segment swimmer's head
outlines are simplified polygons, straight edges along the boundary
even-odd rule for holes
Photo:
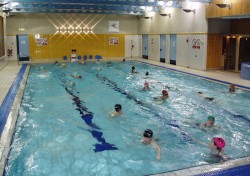
[[[202,92],[198,92],[198,94],[204,94]]]
[[[231,84],[229,90],[231,92],[235,92],[235,84]]]
[[[153,131],[149,129],[148,129],[144,131],[143,136],[147,138],[152,138],[153,136]]]
[[[168,94],[167,90],[162,90],[162,95],[164,96],[168,95]]]
[[[120,104],[116,104],[115,107],[115,111],[118,112],[122,109],[122,106]]]
[[[81,76],[77,77],[81,79],[83,77]]]
[[[216,148],[220,149],[224,148],[226,144],[223,138],[215,137],[213,138],[214,144],[218,147]]]
[[[208,121],[215,121],[215,118],[212,116],[208,116],[207,120],[208,118]]]
[[[135,68],[136,67],[132,66],[132,70],[135,70]]]
[[[149,85],[149,83],[148,82],[144,82],[144,87],[148,87]]]
[[[149,74],[149,72],[147,70],[145,74],[147,77]]]

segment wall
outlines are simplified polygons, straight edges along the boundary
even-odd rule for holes
[[[224,60],[222,52],[223,37],[220,35],[213,34],[209,34],[208,36],[208,40],[207,45],[208,45],[207,52],[207,68],[210,69],[218,69],[222,67],[223,67]]]
[[[128,15],[104,15],[82,14],[19,14],[15,16],[9,16],[7,19],[7,36],[15,36],[19,34],[28,34],[30,42],[30,55],[32,59],[58,59],[64,56],[69,57],[72,49],[77,49],[77,55],[101,55],[104,57],[120,58],[125,56],[125,34],[138,34],[138,20],[136,16]],[[119,32],[110,32],[109,21],[119,21]],[[38,46],[36,37],[36,34],[40,34],[40,38],[47,40],[47,44],[42,46]],[[118,38],[118,44],[110,44],[110,38]],[[58,28],[62,29],[59,32]],[[138,50],[136,54],[138,57]]]
[[[206,63],[207,43],[207,35],[178,35],[177,37],[177,41],[176,45],[177,47],[176,60],[176,64],[182,66],[191,68],[196,69],[206,70]]]
[[[7,56],[8,60],[17,60],[17,49],[16,36],[7,36],[6,39]],[[9,50],[9,54],[8,52]]]
[[[206,8],[206,17],[208,18],[223,17],[236,16],[240,16],[249,15],[250,13],[250,1],[248,0],[228,0],[228,4],[231,4],[231,8],[225,7],[227,8],[221,8],[216,5],[216,4],[220,3],[224,3],[226,1],[224,0],[213,0],[213,3],[207,3]]]
[[[125,38],[125,57],[130,58],[134,58],[143,56],[142,55],[142,36],[140,35],[126,35]]]
[[[102,55],[102,57],[124,57],[125,53],[125,34],[90,34],[86,35],[70,34],[63,34],[65,35],[58,34],[54,35],[48,34],[41,34],[40,37],[47,40],[47,45],[38,46],[34,35],[29,35],[30,49],[30,55],[32,59],[40,59],[38,60],[45,59],[59,59],[64,57],[62,56],[67,56],[69,59],[72,49],[77,49],[77,55],[83,56],[84,55]],[[110,38],[118,38],[118,44],[110,44]]]
[[[142,34],[163,34],[176,33],[174,34],[183,33],[206,33],[208,29],[207,28],[207,21],[205,17],[205,4],[203,3],[196,3],[196,9],[195,13],[191,12],[187,13],[182,10],[177,8],[173,9],[173,12],[171,13],[171,17],[158,15],[160,14],[158,13],[154,13],[152,18],[148,19],[140,18],[139,21],[139,33]]]
[[[148,58],[149,60],[160,61],[160,35],[149,35],[148,38]]]
[[[152,18],[147,19],[141,18],[139,20],[139,34],[166,34],[167,36],[166,40],[169,44],[167,44],[166,55],[166,63],[169,63],[170,58],[170,34],[177,34],[176,48],[177,46],[176,55],[176,65],[188,67],[196,69],[205,70],[206,68],[207,37],[208,29],[208,25],[207,21],[205,17],[205,11],[206,5],[203,3],[196,3],[196,9],[194,14],[193,12],[187,13],[180,9],[173,9],[171,16],[162,16],[157,13],[153,14]],[[193,39],[199,39],[202,43],[200,43],[200,48],[196,49],[192,48],[192,43]],[[154,57],[149,57],[149,59],[159,61],[157,53]],[[158,48],[154,48],[154,52],[159,52]],[[185,40],[189,39],[188,44]],[[150,46],[150,40],[148,40]],[[149,51],[151,50],[149,45]]]
[[[130,15],[106,15],[84,14],[49,14],[21,13],[17,15],[7,17],[7,35],[28,34],[54,34],[57,32],[57,28],[61,28],[63,27],[67,28],[71,27],[76,28],[84,28],[86,33],[88,32],[87,28],[92,29],[93,33],[98,34],[109,34],[109,21],[119,21],[119,34],[138,34],[138,20],[136,16]],[[116,32],[111,32],[114,33]]]

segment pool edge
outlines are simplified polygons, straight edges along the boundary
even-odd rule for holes
[[[17,91],[9,113],[7,119],[6,123],[2,132],[0,142],[0,152],[1,156],[0,161],[0,175],[2,175],[4,174],[5,166],[8,156],[10,148],[11,143],[12,141],[16,123],[19,110],[23,95],[29,72],[30,66],[27,65],[27,66],[21,80],[20,79],[20,83],[18,91]],[[20,74],[20,73],[21,72],[17,73]]]

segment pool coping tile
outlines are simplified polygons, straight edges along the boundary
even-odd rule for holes
[[[0,141],[0,151],[1,155],[0,162],[0,175],[3,175],[5,167],[6,162],[8,158],[8,155],[10,150],[10,146],[13,138],[13,134],[15,130],[15,127],[18,115],[19,110],[23,95],[25,87],[27,80],[30,67],[28,66],[27,66],[20,84],[20,86],[16,95],[9,114],[7,120],[6,124],[3,130]]]

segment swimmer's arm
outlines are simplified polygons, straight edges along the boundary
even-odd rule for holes
[[[116,112],[112,112],[108,115],[111,117],[112,117],[116,116]]]
[[[223,161],[231,160],[230,159],[230,157],[226,155],[222,150],[219,154],[223,159]]]
[[[201,130],[206,130],[206,123],[201,123],[199,127]]]
[[[161,153],[160,155],[161,150],[158,144],[153,140],[152,143],[151,143],[156,150],[157,152],[156,159],[159,160],[161,159]]]

